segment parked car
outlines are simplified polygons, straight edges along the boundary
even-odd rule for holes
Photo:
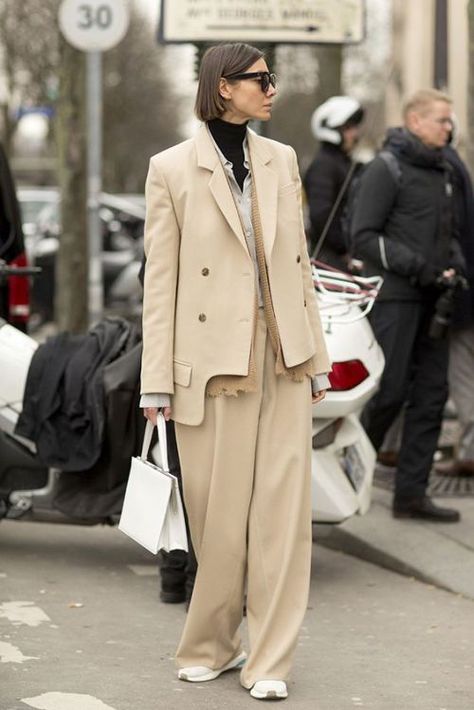
[[[132,278],[119,278],[122,272],[138,274],[143,250],[143,236],[145,213],[144,199],[142,195],[114,195],[102,192],[100,199],[100,217],[102,226],[103,246],[102,258],[105,306],[113,306],[119,302],[123,315],[133,316],[141,296],[139,282]],[[42,269],[41,275],[34,280],[32,292],[32,310],[41,321],[51,321],[54,316],[55,264],[62,229],[60,215],[60,195],[58,189],[53,189],[35,191],[30,190],[18,191],[26,209],[25,213],[33,214],[35,207],[40,204],[41,194],[45,198],[42,207],[37,211],[34,223],[26,223],[27,231],[25,239],[28,256],[31,262]]]
[[[57,204],[59,199],[58,189],[53,187],[37,187],[23,186],[17,188],[17,197],[20,205],[23,229],[23,233],[26,239],[30,237],[36,232],[38,216],[44,208],[51,204]]]

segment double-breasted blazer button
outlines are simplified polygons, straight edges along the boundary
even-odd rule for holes
[[[210,268],[204,267],[201,272],[203,276],[208,276],[210,272],[209,269]]]
[[[201,322],[205,322],[206,320],[206,315],[204,313],[200,313],[198,317],[199,321]]]
[[[301,257],[299,254],[296,259],[296,262],[299,263],[300,263],[301,259]]]

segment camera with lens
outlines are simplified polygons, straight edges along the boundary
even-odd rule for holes
[[[448,278],[440,277],[437,282],[437,286],[443,290],[435,303],[434,313],[431,320],[429,328],[429,337],[439,340],[447,337],[452,318],[457,294],[462,290],[468,290],[468,283],[464,277],[460,275],[455,275]]]

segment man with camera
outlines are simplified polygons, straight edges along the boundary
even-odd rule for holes
[[[404,108],[404,127],[388,130],[383,151],[391,151],[398,162],[400,175],[396,178],[384,159],[377,156],[362,174],[351,223],[351,237],[354,257],[363,260],[367,275],[383,274],[384,283],[371,315],[371,325],[384,353],[386,364],[379,391],[364,409],[362,421],[375,448],[381,448],[386,432],[405,404],[405,412],[402,438],[395,481],[393,515],[398,518],[418,518],[441,522],[458,522],[458,511],[436,505],[425,493],[441,426],[443,410],[447,395],[448,340],[445,336],[448,327],[453,293],[462,283],[459,278],[464,270],[464,260],[457,240],[451,167],[442,154],[452,127],[450,98],[437,90],[421,90],[409,99]]]

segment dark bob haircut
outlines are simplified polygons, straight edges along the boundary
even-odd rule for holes
[[[264,56],[262,51],[245,43],[226,43],[211,47],[205,52],[200,67],[196,100],[195,105],[195,113],[198,119],[204,122],[221,117],[225,110],[225,101],[219,93],[219,84],[222,77],[234,74],[243,73],[259,59]]]

